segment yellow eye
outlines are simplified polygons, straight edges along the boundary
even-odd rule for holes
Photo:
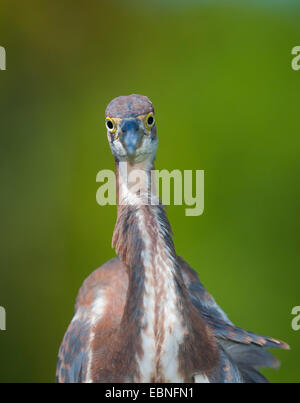
[[[110,131],[108,132],[115,133],[117,128],[115,123],[114,122],[111,118],[107,117],[106,120],[106,128]]]
[[[155,120],[154,115],[151,111],[150,113],[146,115],[145,122],[145,127],[148,131],[149,130],[154,126]]]

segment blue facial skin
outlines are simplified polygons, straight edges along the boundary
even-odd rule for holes
[[[120,128],[122,132],[121,139],[121,140],[126,148],[129,157],[133,156],[136,150],[140,137],[140,127],[139,120],[137,119],[124,119],[120,124]]]

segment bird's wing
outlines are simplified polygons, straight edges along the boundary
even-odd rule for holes
[[[88,320],[85,320],[78,315],[77,318],[76,313],[65,334],[59,350],[56,374],[56,381],[59,383],[80,383],[85,381],[87,372],[90,351],[89,350],[89,340],[91,336],[91,327]]]
[[[256,334],[237,327],[232,323],[224,312],[217,304],[214,299],[206,290],[200,281],[196,273],[182,258],[178,257],[178,262],[182,269],[184,280],[188,290],[192,303],[197,309],[201,316],[208,324],[213,331],[222,350],[220,367],[214,376],[214,380],[222,381],[236,379],[236,369],[238,369],[245,382],[265,382],[266,380],[256,369],[264,367],[278,368],[280,362],[268,352],[264,348],[274,348],[289,349],[289,346],[285,343],[272,338]]]
[[[91,381],[91,360],[95,327],[101,325],[105,320],[105,326],[111,329],[117,327],[122,316],[128,281],[126,272],[124,266],[118,258],[109,261],[92,273],[84,282],[79,291],[75,307],[75,314],[65,334],[59,350],[56,374],[56,381],[60,383],[79,383]],[[117,297],[112,299],[111,295],[117,295]]]

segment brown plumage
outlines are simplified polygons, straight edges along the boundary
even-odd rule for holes
[[[80,289],[75,308],[75,315],[66,333],[60,349],[57,370],[57,381],[62,382],[262,382],[266,380],[256,369],[262,366],[277,366],[277,361],[263,347],[289,348],[284,343],[240,329],[234,326],[201,284],[196,274],[183,259],[177,256],[172,239],[172,234],[165,210],[156,196],[151,176],[157,145],[157,137],[153,106],[147,97],[137,95],[117,98],[110,103],[105,113],[108,138],[116,163],[118,215],[112,241],[118,257],[109,261],[89,276]],[[142,173],[138,184],[130,179],[136,173]]]

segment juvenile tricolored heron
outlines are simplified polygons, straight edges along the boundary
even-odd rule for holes
[[[118,189],[118,215],[112,241],[118,256],[107,262],[88,277],[82,285],[77,298],[74,317],[68,328],[60,348],[57,369],[57,382],[256,382],[266,382],[265,378],[256,370],[261,367],[276,367],[279,361],[265,350],[271,347],[288,349],[285,343],[238,328],[232,323],[200,282],[196,273],[175,251],[170,225],[164,207],[159,203],[153,186],[149,186],[158,141],[153,106],[147,97],[138,95],[116,97],[106,108],[106,123],[108,140],[115,159]],[[140,181],[138,186],[127,180],[129,173],[144,172],[146,181]],[[126,170],[120,168],[121,162],[126,164]],[[158,203],[145,203],[145,200],[154,200]]]

